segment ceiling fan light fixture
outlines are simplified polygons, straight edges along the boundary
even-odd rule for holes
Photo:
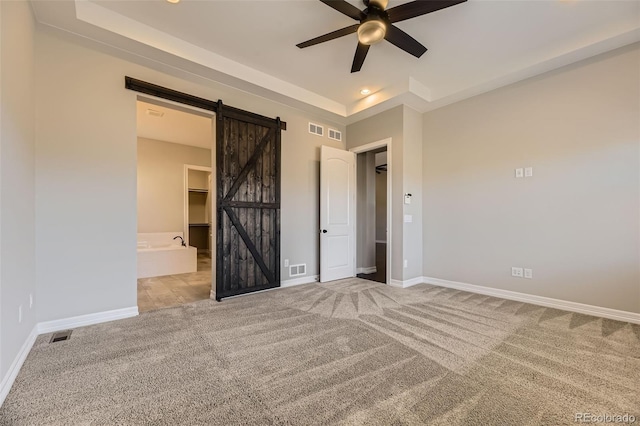
[[[386,34],[386,24],[381,20],[376,19],[372,19],[364,22],[358,27],[357,33],[359,42],[365,45],[372,45],[377,43],[383,40]]]

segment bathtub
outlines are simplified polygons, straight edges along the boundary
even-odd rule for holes
[[[146,278],[195,272],[197,271],[197,249],[194,247],[184,247],[179,240],[172,240],[176,236],[182,236],[182,232],[173,232],[169,233],[138,233],[137,258],[137,278]]]

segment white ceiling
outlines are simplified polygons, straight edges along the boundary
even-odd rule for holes
[[[141,101],[137,101],[137,136],[145,138],[168,142],[198,147],[207,149],[211,149],[213,141],[212,128],[212,122],[211,118],[186,112],[173,108]],[[162,114],[162,116],[149,114],[149,110]]]
[[[640,1],[570,0],[504,1],[474,0],[396,24],[430,49],[418,60],[385,41],[372,47],[360,73],[349,73],[357,40],[355,34],[305,49],[297,49],[298,43],[356,22],[316,0],[210,0],[183,0],[176,5],[163,0],[94,1],[32,1],[38,20],[139,54],[146,47],[170,53],[173,57],[199,64],[229,78],[225,83],[243,89],[262,90],[280,101],[288,99],[330,112],[346,123],[400,103],[406,103],[421,111],[426,111],[640,40]],[[366,98],[358,93],[364,86],[375,92]],[[391,0],[388,8],[407,2]],[[349,1],[362,9],[362,2]]]

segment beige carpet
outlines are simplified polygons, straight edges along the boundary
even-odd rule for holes
[[[452,425],[537,425],[574,424],[575,413],[635,415],[640,424],[640,326],[425,285],[403,290],[368,281],[355,279],[326,284],[312,284],[216,302],[208,301],[146,313],[135,318],[76,329],[69,341],[48,344],[50,335],[40,335],[0,412],[1,425],[216,425],[245,424]]]

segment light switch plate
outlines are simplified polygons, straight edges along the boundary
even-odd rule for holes
[[[524,271],[524,278],[531,279],[533,278],[533,273],[532,269],[525,268]]]
[[[408,215],[404,215],[404,222],[407,223],[411,223],[412,221],[412,215],[406,214]]]
[[[516,178],[520,178],[524,177],[524,169],[522,168],[519,168],[515,169],[515,176]]]
[[[524,169],[524,173],[525,177],[532,177],[533,175],[533,169],[532,167],[528,167]]]
[[[522,278],[523,276],[523,268],[517,267],[512,267],[511,270],[511,275],[514,277],[518,277]]]

